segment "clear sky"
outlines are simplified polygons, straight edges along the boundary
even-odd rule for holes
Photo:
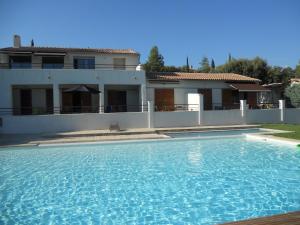
[[[185,65],[187,55],[191,64],[196,67],[203,56],[213,57],[217,65],[224,63],[230,53],[237,58],[241,57],[248,58],[260,56],[267,60],[271,65],[290,66],[294,67],[300,59],[300,0],[190,0],[77,0],[0,0],[0,47],[11,46],[13,33],[21,35],[23,45],[28,45],[33,37],[36,46],[87,47],[110,48],[132,48],[141,53],[141,62],[145,61],[152,46],[157,45],[165,59],[165,64],[178,66]]]

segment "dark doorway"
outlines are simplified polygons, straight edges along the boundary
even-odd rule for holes
[[[211,110],[212,108],[212,89],[198,89],[198,93],[199,93],[203,95],[204,105],[204,110]]]
[[[126,112],[127,110],[127,104],[126,95],[127,97],[126,91],[110,90],[108,90],[108,104],[106,108],[106,112]]]
[[[31,89],[21,89],[20,92],[20,97],[21,113],[23,115],[31,115],[32,113],[32,93]]]

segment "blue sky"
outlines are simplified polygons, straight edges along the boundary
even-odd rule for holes
[[[132,48],[141,53],[141,62],[145,61],[152,46],[157,45],[165,59],[165,64],[179,66],[184,64],[188,55],[191,64],[196,67],[203,56],[213,57],[217,65],[224,63],[230,52],[234,58],[251,58],[259,55],[273,65],[288,66],[294,67],[300,59],[300,0],[212,0],[208,1],[192,0],[151,0],[146,1],[140,0],[82,0],[78,1],[50,0],[0,0],[0,47],[12,46],[12,34],[21,34],[23,45],[28,45],[33,37],[36,46],[88,47],[109,48]]]

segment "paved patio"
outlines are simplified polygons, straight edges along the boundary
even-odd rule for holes
[[[144,129],[132,129],[120,131],[100,130],[95,130],[79,131],[59,133],[28,134],[0,134],[0,146],[29,146],[43,144],[68,143],[85,142],[110,141],[124,140],[145,139],[153,139],[170,138],[162,133],[166,132],[189,131],[198,131],[217,130],[240,129],[254,128],[261,127],[258,125],[230,125],[228,126],[214,126],[184,127],[166,128]]]

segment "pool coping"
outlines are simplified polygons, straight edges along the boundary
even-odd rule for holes
[[[57,139],[44,139],[33,141],[33,143],[28,143],[5,145],[0,145],[0,149],[2,148],[15,147],[34,147],[67,146],[88,144],[88,145],[120,143],[141,142],[159,141],[182,140],[193,140],[197,139],[200,140],[222,138],[235,138],[243,136],[249,139],[253,139],[261,141],[265,141],[274,142],[296,146],[300,144],[300,140],[291,139],[272,136],[272,134],[281,133],[287,133],[292,131],[287,131],[264,128],[258,125],[242,126],[233,126],[212,126],[205,129],[204,127],[184,128],[164,128],[154,129],[158,132],[147,133],[134,131],[133,134],[121,135],[116,134],[107,136],[105,135],[100,135],[100,139],[96,137],[92,139],[95,136],[91,136],[90,139],[82,137],[65,138]],[[222,135],[198,137],[179,137],[173,138],[167,135],[170,133],[195,133],[223,131],[244,130],[254,129],[257,128],[263,132],[246,134],[228,135]]]

